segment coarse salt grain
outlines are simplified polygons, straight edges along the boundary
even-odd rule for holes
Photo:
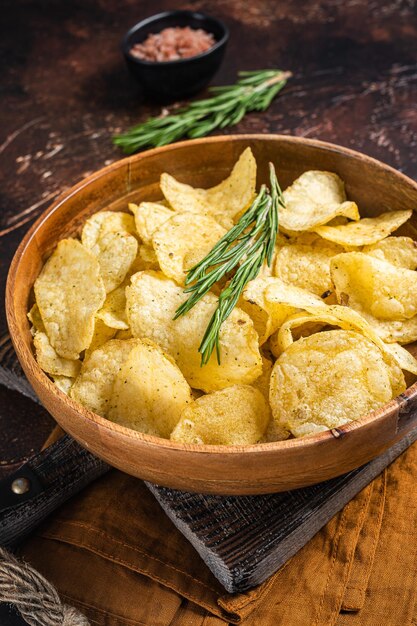
[[[215,40],[212,34],[207,32],[202,29],[193,29],[189,27],[172,27],[163,29],[161,32],[154,34],[149,34],[144,42],[133,45],[130,50],[130,53],[137,58],[148,61],[161,62],[189,58],[200,54],[206,51],[215,44]]]

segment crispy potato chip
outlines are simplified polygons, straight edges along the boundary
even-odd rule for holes
[[[142,272],[144,268],[145,269],[152,269],[159,270],[159,263],[154,249],[150,246],[144,245],[140,245],[138,253],[138,258],[141,259],[142,267]]]
[[[417,340],[417,316],[414,316],[413,318],[401,321],[386,321],[379,320],[372,316],[362,311],[362,314],[374,328],[382,340],[388,343],[394,343],[407,344]]]
[[[294,235],[289,238],[286,243],[288,245],[299,244],[305,246],[311,246],[319,242],[323,243],[322,239],[317,233],[308,231],[302,232],[294,232]]]
[[[263,441],[268,443],[273,442],[279,441],[283,441],[289,438],[291,433],[288,429],[283,426],[279,424],[271,417],[264,435]]]
[[[115,338],[118,339],[124,340],[133,338],[133,336],[130,328],[126,330],[120,330],[116,332]]]
[[[384,261],[386,261],[398,267],[403,267],[410,270],[417,270],[417,245],[415,241],[408,237],[399,237],[391,236],[371,245],[363,247],[362,252]]]
[[[135,220],[131,214],[122,212],[101,211],[92,215],[84,224],[81,236],[82,244],[89,249],[93,248],[97,243],[101,236],[109,232],[126,232],[133,235],[136,234]]]
[[[404,377],[401,371],[401,365],[397,360],[394,353],[382,340],[374,328],[367,322],[365,318],[355,311],[346,306],[332,305],[333,306],[319,307],[308,307],[306,314],[303,313],[294,315],[285,322],[278,332],[276,343],[276,354],[284,352],[294,342],[293,333],[294,328],[313,323],[321,323],[333,326],[337,326],[345,330],[352,330],[361,334],[375,344],[380,350],[391,372],[391,380],[394,396],[405,390],[405,384]]]
[[[87,350],[85,351],[84,360],[95,350],[100,347],[116,335],[117,330],[108,326],[102,319],[96,317],[94,321],[94,330],[92,339],[90,344]]]
[[[101,277],[99,264],[95,256],[78,241],[74,239],[66,239],[59,242],[55,250],[44,266],[34,285],[35,297],[50,343],[60,356],[74,360],[78,358],[80,353],[90,345],[94,330],[94,320],[96,312],[102,307],[105,299],[105,291]]]
[[[346,217],[342,216],[338,216],[326,224],[329,226],[336,226],[343,225],[349,222],[349,221]]]
[[[135,273],[140,271],[151,270],[160,270],[158,260],[154,249],[146,244],[141,244],[138,248],[138,252],[136,257],[133,262],[128,272],[127,277],[128,278]]]
[[[267,402],[269,402],[269,390],[270,378],[272,371],[273,362],[268,358],[262,355],[262,372],[260,376],[252,383],[252,386],[260,391],[263,395]]]
[[[107,294],[114,290],[122,283],[132,266],[136,258],[138,250],[138,243],[135,237],[124,231],[109,231],[100,236],[91,250],[97,257],[100,265],[100,271]]]
[[[392,355],[399,366],[402,370],[417,375],[417,361],[413,355],[400,345],[396,343],[391,343],[389,344],[385,344],[386,348]]]
[[[180,419],[170,437],[172,441],[193,444],[224,445],[238,445],[253,444],[259,442],[263,436],[268,423],[269,409],[261,392],[248,385],[234,385],[203,396],[196,400],[183,411]]]
[[[281,247],[288,244],[290,240],[285,236],[279,233],[277,235],[276,242],[275,246],[270,265],[269,266],[267,260],[265,260],[259,272],[258,277],[268,277],[273,276],[273,271],[275,266],[275,262],[276,256],[278,252]]]
[[[320,298],[300,288],[287,284],[277,277],[259,277],[249,282],[245,289],[239,306],[247,312],[253,321],[256,330],[259,336],[259,341],[261,345],[283,324],[286,319],[305,306],[324,305]]]
[[[278,250],[275,258],[274,275],[290,285],[304,289],[319,296],[321,296],[333,288],[330,275],[330,260],[336,255],[344,252],[343,248],[335,244],[317,238],[315,241],[309,244],[305,243],[295,243],[284,246]]]
[[[272,416],[271,409],[269,403],[269,397],[270,379],[272,371],[273,363],[269,358],[262,356],[262,363],[263,367],[261,376],[255,380],[252,386],[260,391],[266,400],[269,420],[267,428],[261,441],[264,442],[281,441],[287,439],[290,435],[289,431],[282,427],[278,427]]]
[[[126,315],[126,297],[125,290],[130,281],[125,281],[120,286],[108,294],[101,310],[97,313],[97,317],[101,319],[105,324],[111,328],[125,330],[129,328]]]
[[[136,228],[139,235],[143,242],[149,246],[152,246],[152,238],[154,233],[166,220],[175,215],[174,211],[158,203],[150,202],[142,202],[138,205],[131,203],[128,206],[134,215]]]
[[[28,318],[32,325],[32,329],[31,330],[33,336],[37,330],[45,333],[45,329],[40,313],[38,305],[35,303],[31,308],[27,315]]]
[[[342,246],[346,245],[351,246],[363,246],[375,243],[385,238],[407,221],[413,214],[412,208],[407,211],[390,211],[376,217],[366,217],[358,222],[352,222],[339,226],[320,226],[314,230],[324,239],[327,239]]]
[[[375,344],[357,332],[342,330],[331,330],[312,335],[294,342],[276,361],[271,377],[270,402],[274,418],[279,425],[289,429],[294,436],[299,437],[338,427],[363,416],[390,401],[393,396],[389,368],[383,358],[381,352]]]
[[[52,376],[53,380],[55,384],[59,389],[61,391],[67,395],[69,395],[71,389],[74,382],[74,378],[69,377],[60,375],[56,376]]]
[[[289,344],[292,343],[302,337],[307,337],[314,333],[319,332],[327,323],[311,321],[312,317],[308,314],[304,313],[293,314],[287,321],[291,324],[294,320],[302,319],[299,324],[290,325],[291,331],[291,340]],[[269,345],[272,355],[277,359],[283,351],[283,348],[281,342],[281,338],[278,329],[269,339]]]
[[[159,346],[147,340],[138,341],[137,346],[132,349],[127,359],[122,366],[115,380],[108,416],[111,420],[129,428],[145,433],[168,438],[179,420],[182,412],[193,400],[190,387],[172,357],[165,354]]]
[[[262,366],[257,337],[253,324],[248,315],[236,307],[221,327],[220,337],[221,365],[219,365],[214,354],[207,365],[201,367],[201,356],[198,349],[210,319],[217,306],[217,297],[209,292],[186,314],[174,321],[173,318],[178,307],[185,299],[182,288],[159,272],[148,271],[135,274],[131,279],[131,286],[126,288],[128,321],[135,337],[151,339],[174,358],[189,384],[194,388],[201,389],[208,392],[238,383],[251,383],[261,374]]]
[[[178,181],[166,172],[161,175],[161,190],[171,206],[178,212],[191,212],[211,216],[227,229],[231,228],[234,217],[250,205],[255,195],[256,181],[256,162],[250,148],[246,148],[240,156],[229,177],[219,184],[209,189],[194,188]]]
[[[211,217],[204,215],[197,215],[193,213],[178,213],[162,224],[154,233],[152,243],[160,266],[165,275],[183,285],[187,271],[206,256],[221,237],[226,234],[226,230]]]
[[[70,397],[95,413],[104,417],[106,416],[110,407],[110,401],[112,396],[115,379],[123,364],[127,359],[132,349],[141,343],[134,339],[121,341],[121,340],[112,339],[93,351],[84,361],[80,373],[70,391]]]
[[[78,360],[72,360],[59,356],[51,345],[46,333],[40,331],[36,331],[33,339],[37,362],[42,369],[49,374],[54,375],[62,375],[72,377],[77,376],[81,366],[81,362]]]
[[[348,305],[361,313],[366,313],[380,320],[403,320],[413,318],[417,313],[417,273],[411,270],[396,267],[389,263],[360,252],[351,252],[338,255],[331,260],[331,276],[339,303],[347,296]]]
[[[325,224],[338,216],[344,216],[354,220],[359,220],[358,206],[353,202],[347,201],[343,182],[336,174],[324,171],[305,171],[293,184],[284,191],[285,208],[280,209],[280,228],[286,231],[300,231],[311,230],[318,226]]]

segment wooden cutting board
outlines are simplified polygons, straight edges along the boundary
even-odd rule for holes
[[[417,438],[417,428],[386,453],[361,468],[335,479],[307,488],[283,493],[257,496],[224,497],[186,493],[154,485],[146,484],[165,512],[177,527],[192,544],[211,570],[228,592],[242,592],[264,581],[302,547],[339,510],[386,467]],[[105,463],[96,458],[67,435],[60,439],[29,460],[23,467],[7,477],[0,485],[0,544],[11,546],[15,545],[58,506],[109,469]],[[44,410],[38,403],[19,366],[9,339],[4,336],[0,357],[0,382],[26,396],[27,410],[33,424]],[[32,486],[28,493],[18,496],[11,491],[11,484],[18,477],[27,478]]]

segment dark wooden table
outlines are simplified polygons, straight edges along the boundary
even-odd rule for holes
[[[149,0],[134,2],[127,0],[3,0],[0,27],[1,98],[0,103],[0,235],[9,234],[0,239],[0,286],[2,302],[7,270],[14,251],[25,231],[57,194],[91,172],[119,158],[121,154],[111,143],[112,134],[160,111],[160,107],[145,103],[136,84],[127,74],[119,45],[123,33],[138,20],[157,11],[173,8],[173,2]],[[237,70],[276,67],[292,70],[295,76],[284,93],[266,113],[250,115],[230,132],[279,132],[331,141],[357,149],[389,163],[413,177],[417,176],[417,0],[248,0],[244,3],[239,0],[192,0],[177,7],[206,11],[223,19],[230,27],[231,37],[224,64],[213,82],[219,84],[234,81]],[[40,446],[52,426],[47,412],[38,412],[34,421],[31,401],[0,386],[0,474],[8,471]],[[0,339],[0,352],[8,348],[3,335]],[[4,309],[1,305],[0,328],[4,328]]]

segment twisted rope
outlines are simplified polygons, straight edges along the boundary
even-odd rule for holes
[[[45,579],[42,575],[29,565],[17,559],[10,553],[0,546],[0,602],[11,604],[15,606],[29,626],[89,626],[88,620],[74,608],[62,603],[54,586]]]

